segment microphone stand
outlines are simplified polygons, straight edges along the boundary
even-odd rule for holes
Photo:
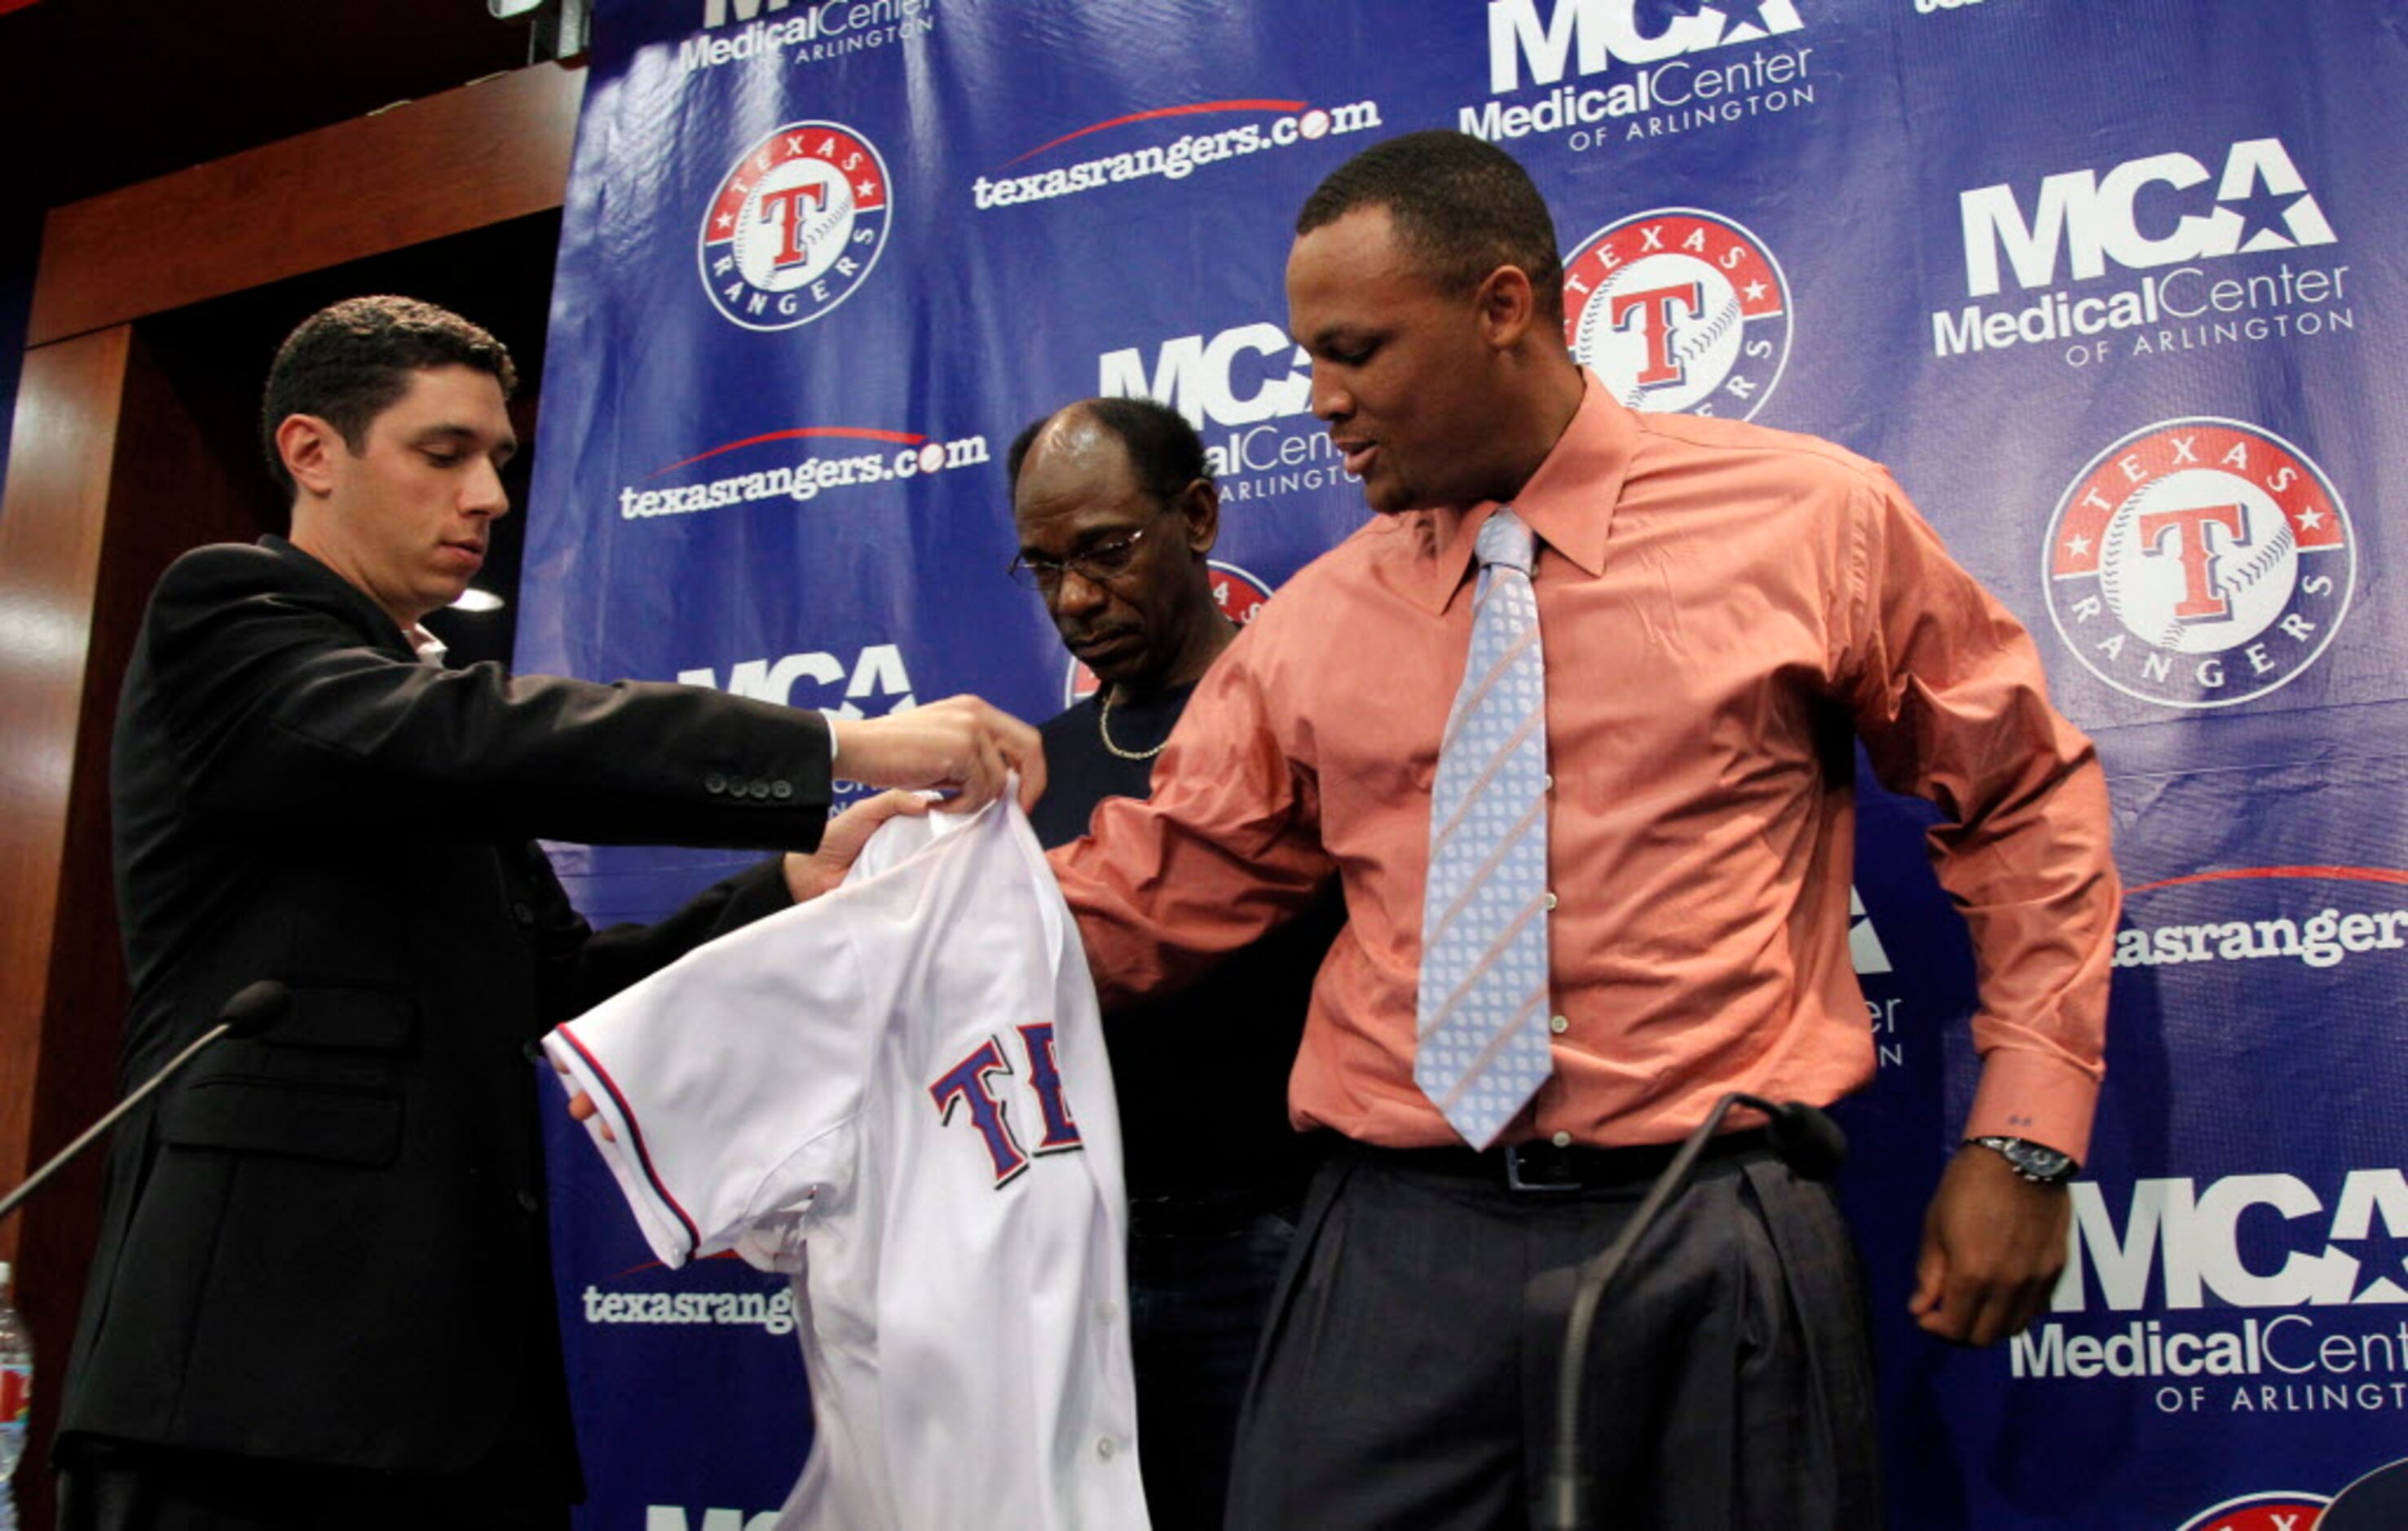
[[[244,987],[227,1003],[218,1023],[176,1054],[165,1066],[108,1111],[0,1201],[0,1221],[4,1221],[37,1190],[90,1147],[137,1104],[149,1097],[205,1049],[228,1035],[252,1036],[276,1023],[290,1006],[290,994],[285,986],[273,980],[262,980]]]
[[[1781,1104],[1737,1092],[1722,1096],[1661,1172],[1615,1240],[1601,1254],[1582,1266],[1570,1307],[1559,1367],[1555,1430],[1541,1518],[1544,1531],[1580,1531],[1589,1481],[1579,1466],[1579,1424],[1587,1355],[1598,1309],[1605,1294],[1666,1206],[1684,1189],[1696,1164],[1729,1111],[1738,1105],[1753,1108],[1770,1119],[1770,1134],[1774,1150],[1798,1172],[1820,1180],[1835,1169],[1845,1146],[1837,1127],[1818,1109],[1796,1103]]]

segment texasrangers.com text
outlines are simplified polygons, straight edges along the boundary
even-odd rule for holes
[[[619,494],[620,515],[628,520],[697,512],[766,500],[809,501],[826,490],[853,486],[883,484],[990,462],[986,439],[980,436],[907,447],[889,454],[877,452],[829,458],[804,458],[790,465],[653,491],[623,485]]]
[[[772,1335],[792,1335],[797,1324],[792,1288],[738,1293],[682,1292],[608,1293],[589,1284],[582,1291],[583,1316],[588,1324],[724,1324],[758,1327]]]
[[[2113,963],[2116,968],[2286,958],[2320,969],[2338,966],[2350,954],[2408,948],[2408,909],[2345,913],[2328,908],[2297,923],[2290,918],[2128,927],[2119,930]]]
[[[1201,165],[1318,139],[1383,126],[1377,102],[1364,101],[1331,108],[1313,108],[1297,115],[1281,116],[1268,124],[1254,122],[1214,133],[1184,136],[1165,146],[1151,146],[1025,176],[993,179],[979,177],[973,183],[974,206],[981,210],[1064,196],[1143,178],[1182,179]]]

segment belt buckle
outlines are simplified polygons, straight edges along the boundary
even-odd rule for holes
[[[1526,1149],[1535,1150],[1534,1158],[1555,1151],[1555,1145],[1544,1140],[1531,1140],[1508,1146],[1505,1152],[1506,1180],[1510,1190],[1521,1193],[1570,1193],[1585,1189],[1584,1183],[1578,1180],[1545,1180],[1525,1172],[1522,1152]]]

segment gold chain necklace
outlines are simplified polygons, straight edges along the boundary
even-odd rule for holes
[[[1158,755],[1167,746],[1167,738],[1151,749],[1141,751],[1134,751],[1119,747],[1111,737],[1109,731],[1109,718],[1111,703],[1112,687],[1107,686],[1099,694],[1098,732],[1101,741],[1108,751],[1116,758],[1136,762],[1149,761]]]

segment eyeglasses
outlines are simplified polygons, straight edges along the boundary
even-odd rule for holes
[[[1026,589],[1048,594],[1058,589],[1067,572],[1075,572],[1092,586],[1107,583],[1126,573],[1135,564],[1140,544],[1152,526],[1152,522],[1124,537],[1088,548],[1083,551],[1060,561],[1023,553],[1014,558],[1008,571],[1012,579]]]

